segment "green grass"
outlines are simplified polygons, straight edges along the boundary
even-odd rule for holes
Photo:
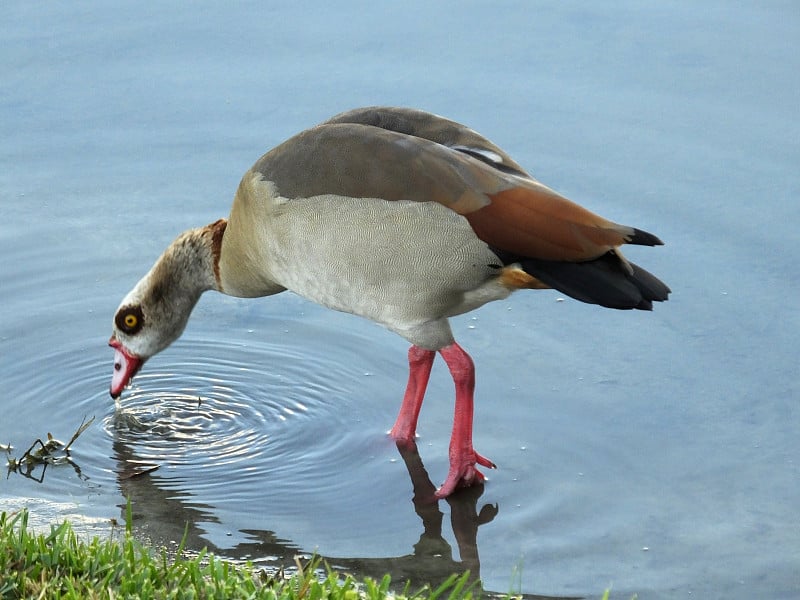
[[[130,518],[122,539],[102,539],[81,540],[67,522],[51,527],[50,534],[36,534],[29,529],[27,510],[10,515],[4,512],[0,516],[0,598],[74,599],[159,598],[306,600],[382,600],[386,598],[417,600],[470,600],[473,595],[473,586],[467,586],[469,575],[453,576],[436,589],[426,587],[411,593],[408,584],[400,595],[390,591],[391,580],[388,575],[379,581],[368,579],[360,582],[332,571],[320,571],[318,560],[299,566],[298,572],[289,578],[271,577],[249,564],[233,564],[204,552],[190,559],[184,558],[181,546],[176,556],[170,557],[163,551],[155,553],[137,542],[131,534]]]
[[[67,521],[51,528],[48,534],[35,533],[28,527],[28,512],[0,513],[0,598],[71,599],[110,599],[125,598],[192,599],[345,600],[470,600],[481,595],[476,582],[469,583],[469,573],[453,575],[437,588],[425,587],[413,592],[408,584],[399,593],[390,588],[391,580],[388,574],[379,581],[368,578],[358,582],[350,576],[321,569],[318,559],[303,565],[298,562],[298,572],[290,577],[271,576],[249,564],[235,564],[218,558],[204,551],[191,558],[184,558],[183,542],[175,555],[168,555],[165,550],[155,552],[139,543],[131,534],[130,505],[125,532],[118,538],[81,540]],[[609,600],[607,589],[601,600]],[[519,596],[509,595],[510,600]]]

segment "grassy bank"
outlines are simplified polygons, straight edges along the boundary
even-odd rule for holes
[[[407,588],[401,595],[389,592],[390,580],[388,576],[379,581],[368,579],[358,582],[350,577],[319,570],[316,563],[300,565],[299,572],[289,578],[271,577],[249,565],[235,565],[205,553],[191,559],[183,558],[180,548],[176,557],[145,548],[132,537],[129,526],[117,539],[81,540],[67,523],[51,527],[50,534],[36,534],[29,529],[27,511],[0,515],[0,598],[74,599],[155,598],[195,598],[295,600],[381,600],[388,597],[420,600],[471,599],[473,590],[466,587],[467,576],[453,577],[436,589],[425,588],[413,592]]]

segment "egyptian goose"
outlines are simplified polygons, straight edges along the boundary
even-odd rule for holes
[[[515,290],[553,288],[582,301],[619,309],[652,309],[652,302],[666,300],[670,291],[663,282],[623,257],[618,248],[623,244],[662,245],[658,237],[641,230],[613,223],[571,202],[534,179],[497,146],[464,125],[422,111],[398,108],[370,107],[343,113],[286,141],[260,158],[242,177],[228,219],[181,233],[124,299],[115,314],[110,345],[116,350],[110,396],[117,398],[145,361],[178,339],[200,294],[209,289],[239,297],[261,297],[289,290],[324,306],[368,318],[410,341],[408,357],[410,373],[400,411],[390,433],[397,442],[411,442],[436,351],[444,358],[455,382],[455,416],[449,450],[450,470],[437,495],[441,498],[464,486],[485,480],[476,466],[496,467],[472,448],[474,361],[455,341],[447,318],[506,297]]]

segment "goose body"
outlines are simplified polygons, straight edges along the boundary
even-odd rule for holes
[[[658,238],[643,231],[613,223],[565,199],[531,177],[501,149],[467,127],[429,113],[408,109],[373,107],[343,113],[284,142],[257,161],[241,180],[228,218],[180,235],[121,303],[115,315],[110,345],[116,349],[111,395],[117,398],[147,358],[162,350],[179,337],[200,294],[211,289],[238,297],[261,297],[289,290],[324,306],[368,318],[409,340],[410,374],[400,413],[390,434],[400,442],[413,442],[418,416],[434,357],[440,352],[451,372],[456,388],[456,410],[450,448],[450,472],[436,495],[444,497],[459,487],[484,480],[476,465],[495,466],[472,448],[474,368],[471,358],[454,340],[448,319],[521,289],[555,288],[580,300],[620,309],[651,309],[653,301],[666,300],[670,289],[657,278],[624,258],[618,248],[625,243],[660,245]]]

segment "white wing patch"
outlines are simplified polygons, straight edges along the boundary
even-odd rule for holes
[[[491,150],[484,148],[480,148],[458,145],[452,147],[453,149],[472,155],[478,155],[495,164],[503,164],[503,159],[501,155]]]

